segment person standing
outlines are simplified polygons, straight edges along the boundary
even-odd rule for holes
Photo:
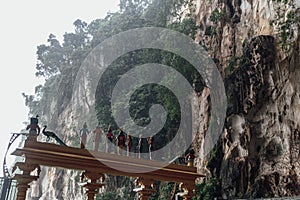
[[[81,141],[80,148],[83,149],[85,148],[87,139],[87,135],[89,134],[89,130],[88,130],[86,122],[85,122],[82,129],[80,131]]]
[[[99,123],[96,127],[97,128],[93,131],[94,135],[94,151],[98,151],[99,145],[101,141],[101,137],[103,133],[103,131]]]

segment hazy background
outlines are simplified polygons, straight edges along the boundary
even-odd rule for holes
[[[0,164],[1,162],[0,176],[3,176],[2,169],[3,158],[12,132],[20,132],[20,130],[25,128],[23,122],[29,121],[28,110],[25,105],[25,101],[21,93],[34,94],[34,87],[44,81],[35,77],[36,53],[38,45],[46,43],[50,33],[54,34],[62,42],[62,37],[65,32],[73,32],[73,21],[80,19],[88,23],[95,19],[105,17],[108,11],[118,11],[119,0],[90,0],[86,1],[68,0],[54,0],[50,1],[36,0],[10,0],[8,1],[0,1],[0,23],[1,28],[0,35],[0,56],[1,60],[0,85],[1,92],[0,103],[0,132],[1,136],[0,143]],[[9,163],[11,163],[15,156],[8,156]],[[12,150],[17,147],[13,146]]]

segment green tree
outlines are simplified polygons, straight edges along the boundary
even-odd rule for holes
[[[118,192],[106,192],[104,193],[103,193],[99,195],[96,196],[96,200],[110,200],[123,199],[116,193]]]
[[[63,62],[64,62],[63,49],[59,42],[53,34],[50,34],[48,40],[47,39],[48,45],[43,44],[38,46],[37,49],[38,63],[37,61],[36,70],[37,68],[36,76],[43,76],[47,78],[60,72],[60,69]]]

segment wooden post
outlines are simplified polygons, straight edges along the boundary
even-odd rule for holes
[[[185,199],[183,200],[191,200],[195,195],[195,182],[183,182],[185,183],[181,183],[179,187],[183,192],[181,196]]]
[[[28,185],[33,181],[38,180],[41,169],[40,171],[40,166],[35,164],[31,164],[30,160],[26,160],[25,163],[17,162],[14,167],[14,171],[17,167],[22,171],[22,174],[17,174],[13,177],[17,180],[17,187],[18,191],[17,196],[17,200],[25,200],[26,198],[27,189],[31,186]],[[31,171],[32,173],[36,168],[37,170],[37,175],[31,175]]]
[[[137,178],[136,183],[136,188],[133,190],[136,192],[140,195],[140,200],[148,200],[151,196],[154,191],[154,181],[150,179],[141,178]]]
[[[83,184],[82,183],[82,187],[88,188],[87,189],[87,194],[88,200],[94,200],[95,196],[98,192],[98,189],[104,186],[105,185],[104,182],[105,178],[104,174],[95,172],[87,171],[86,171],[81,175],[81,179],[83,180],[85,176],[85,178],[89,179],[89,181]],[[98,183],[98,181],[99,180],[102,182]]]
[[[86,191],[88,198],[88,200],[94,200],[99,188],[103,186],[104,186],[104,184],[94,183],[87,183],[83,186],[87,188],[87,193]]]
[[[17,200],[25,200],[26,198],[27,189],[30,187],[27,185],[22,185],[18,184],[17,186],[18,192],[17,196]]]
[[[23,164],[22,162],[18,162],[14,165],[13,170],[14,172],[18,167],[22,174],[17,174],[13,177],[17,180],[17,186],[16,186],[18,191],[17,194],[17,200],[24,200],[26,199],[26,195],[28,188],[30,188],[29,184],[33,181],[37,180],[39,177],[40,172],[41,170],[39,165],[33,163],[32,160],[26,158],[25,162]],[[24,146],[30,145],[31,144],[37,142],[37,135],[30,135],[30,133],[26,140]],[[32,173],[36,168],[37,170],[37,175],[31,175],[31,171]]]
[[[17,196],[17,200],[25,200],[26,198],[27,189],[30,188],[29,184],[33,181],[37,179],[36,177],[32,176],[33,177],[27,176],[28,177],[21,175],[19,175],[15,177],[18,182],[17,187],[18,191]]]

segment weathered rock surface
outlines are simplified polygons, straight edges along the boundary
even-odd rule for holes
[[[227,118],[223,135],[218,146],[220,148],[207,160],[195,160],[200,171],[208,163],[209,173],[206,168],[206,174],[218,177],[221,183],[223,198],[246,197],[271,197],[294,196],[300,195],[300,172],[299,105],[300,95],[299,82],[300,62],[300,53],[299,20],[294,20],[293,29],[294,33],[286,44],[279,44],[282,40],[279,27],[269,25],[277,18],[278,9],[284,9],[288,12],[294,9],[295,15],[299,17],[299,9],[293,6],[292,1],[286,4],[273,1],[244,0],[236,1],[213,1],[209,5],[202,1],[198,1],[196,17],[197,22],[200,26],[197,41],[206,47],[210,53],[217,61],[218,67],[224,78],[227,93],[228,105]],[[207,126],[206,111],[202,109],[200,114],[197,140],[194,144],[200,155],[203,129]],[[218,21],[212,22],[212,16],[214,12],[221,13]],[[206,108],[208,103],[206,95],[198,96],[198,102],[206,101]],[[208,29],[215,30],[212,34]],[[285,50],[284,45],[289,46]]]

